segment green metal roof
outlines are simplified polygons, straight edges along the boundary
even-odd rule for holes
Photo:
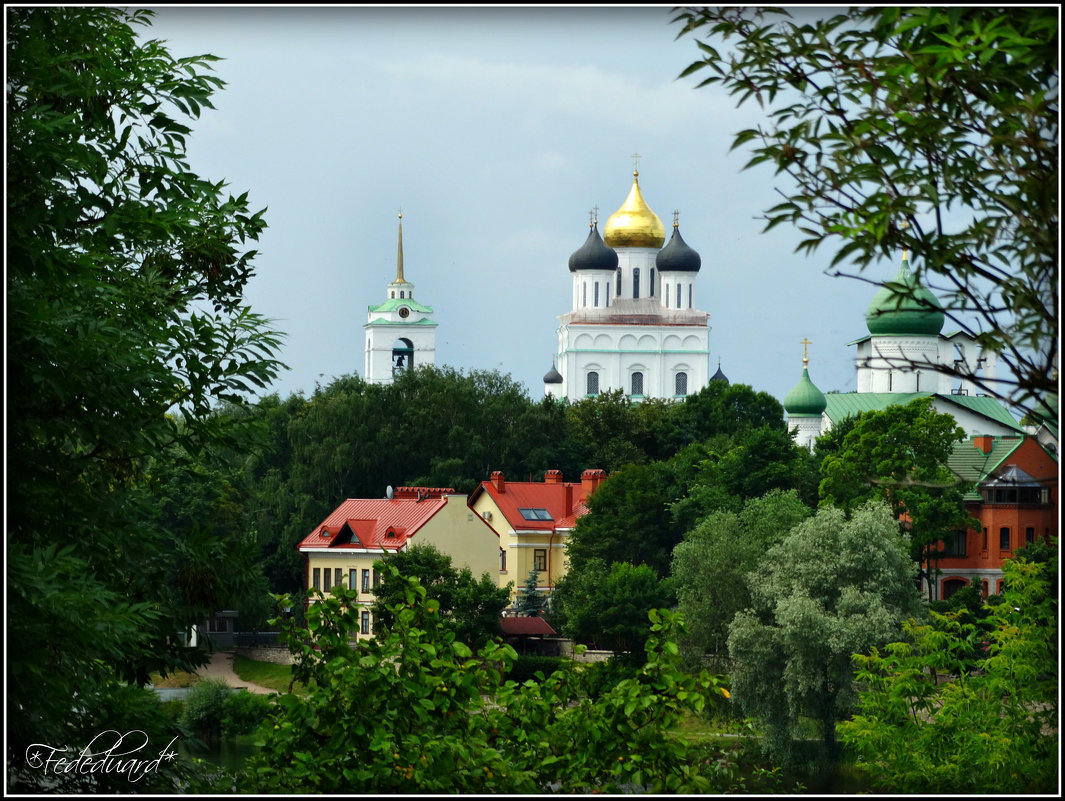
[[[799,382],[787,395],[784,400],[783,405],[789,417],[820,417],[826,407],[825,395],[814,385],[808,374],[808,368],[804,367],[802,376]]]
[[[1020,446],[1024,440],[1023,436],[1011,437],[988,437],[991,441],[991,450],[986,454],[975,446],[972,439],[963,441],[957,444],[948,459],[948,468],[965,481],[978,484],[994,473]],[[980,500],[979,492],[973,491],[964,496],[966,500]]]
[[[866,311],[866,322],[869,333],[879,335],[939,335],[945,319],[941,305],[935,295],[917,281],[916,277],[909,271],[908,260],[904,259],[897,275],[893,281],[885,283],[874,296]]]
[[[830,393],[825,395],[826,405],[825,411],[831,421],[835,423],[867,411],[882,411],[892,405],[905,405],[916,399],[931,396],[960,406],[974,413],[1000,423],[1020,433],[1024,433],[1024,429],[1019,423],[999,401],[990,397],[959,395],[950,395],[928,392],[916,392],[914,393]]]
[[[407,297],[402,299],[390,299],[379,305],[372,305],[368,307],[370,312],[389,312],[398,310],[401,306],[405,306],[414,311],[429,314],[433,313],[433,308],[419,304]]]

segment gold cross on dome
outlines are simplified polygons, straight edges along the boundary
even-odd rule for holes
[[[679,210],[674,210],[673,215],[673,224],[674,228],[678,227],[679,223],[678,224],[679,216]]]
[[[632,157],[634,161],[634,173],[638,175],[638,163],[640,156],[638,153],[634,152]]]
[[[807,365],[808,361],[807,346],[813,343],[805,337],[799,344],[803,344],[804,348],[804,355],[803,359],[804,367]]]

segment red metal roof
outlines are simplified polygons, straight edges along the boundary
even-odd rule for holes
[[[299,544],[299,550],[311,548],[363,549],[399,549],[431,518],[445,506],[448,500],[445,494],[453,491],[439,488],[400,488],[391,499],[348,499],[342,503]]]
[[[500,619],[500,622],[504,635],[556,635],[555,630],[541,617],[505,617]]]
[[[573,528],[577,519],[588,511],[583,498],[584,488],[582,482],[526,482],[504,481],[504,491],[500,492],[495,483],[491,480],[483,482],[470,498],[471,506],[481,492],[488,493],[514,530],[547,531]],[[548,520],[526,519],[520,509],[546,509],[552,519]]]

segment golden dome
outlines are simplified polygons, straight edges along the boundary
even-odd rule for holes
[[[648,247],[661,248],[665,240],[665,231],[662,221],[648,206],[644,200],[638,184],[638,172],[634,171],[633,185],[625,202],[608,220],[603,230],[603,241],[609,247]]]

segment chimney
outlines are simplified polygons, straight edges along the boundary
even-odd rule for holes
[[[545,472],[544,479],[545,484],[558,484],[562,482],[562,472],[556,469],[554,470],[549,470]]]
[[[575,485],[572,483],[564,484],[564,516],[569,517],[573,512],[573,490]]]
[[[505,481],[503,471],[493,471],[491,475],[491,481],[498,493],[505,493]]]
[[[590,469],[583,471],[581,478],[582,489],[581,496],[581,501],[586,501],[592,494],[606,476],[605,470],[597,469]]]
[[[973,438],[973,445],[984,454],[988,454],[991,452],[993,445],[993,436],[977,436]]]

